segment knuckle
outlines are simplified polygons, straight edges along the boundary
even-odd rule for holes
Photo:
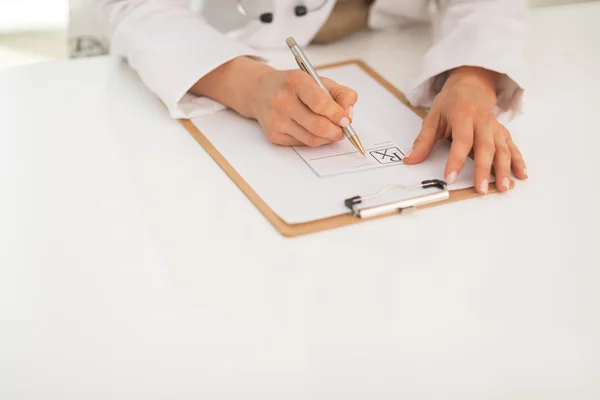
[[[510,155],[513,163],[514,162],[517,163],[517,162],[524,163],[524,159],[521,153],[517,151],[511,151]]]
[[[318,136],[323,136],[328,133],[327,132],[329,127],[330,122],[325,118],[321,117],[317,118],[316,117],[314,124],[312,133]]]
[[[495,117],[490,114],[486,113],[479,117],[479,122],[485,126],[497,127],[498,123]]]
[[[265,133],[266,138],[271,142],[275,143],[277,144],[279,137],[277,131],[273,130],[267,130]]]
[[[286,132],[288,127],[282,120],[277,120],[270,128],[276,132],[280,133],[282,132]]]
[[[413,146],[420,146],[424,144],[425,142],[422,136],[420,134],[414,141]]]
[[[341,128],[339,129],[337,129],[337,131],[335,135],[334,136],[334,140],[338,141],[344,138],[344,133]]]
[[[358,99],[358,94],[355,90],[351,89],[347,88],[349,89],[346,89],[346,95],[349,101],[356,103]]]
[[[511,153],[507,146],[500,146],[496,148],[496,154],[500,157],[509,158],[511,155]]]
[[[315,147],[319,146],[320,142],[319,138],[316,136],[310,136],[307,142],[307,145],[310,147]]]
[[[280,110],[286,107],[286,106],[290,101],[290,97],[288,93],[288,92],[279,90],[273,97],[270,104],[271,108],[276,110]]]
[[[520,149],[518,147],[514,142],[511,137],[508,137],[506,140],[507,145],[511,151],[512,152],[515,154],[521,155]]]
[[[333,104],[335,104],[335,108],[333,108],[333,121],[335,121],[336,125],[340,122],[343,117],[346,117],[346,114],[343,108],[336,103]]]
[[[265,123],[268,129],[273,130],[278,123],[279,118],[278,117],[275,113],[269,113],[265,118]]]
[[[414,143],[415,146],[419,146],[428,145],[436,141],[435,140],[435,139],[431,137],[420,134],[415,140]]]
[[[298,70],[294,70],[289,72],[288,73],[285,80],[286,84],[290,87],[296,87],[300,85],[304,76],[304,72]]]
[[[320,112],[324,112],[327,110],[331,100],[326,96],[320,93],[315,103],[315,105],[316,109]]]
[[[461,157],[455,156],[448,159],[448,163],[447,164],[450,170],[461,170],[463,167],[466,161],[467,160]]]
[[[472,147],[473,143],[473,135],[463,134],[459,135],[453,136],[452,140],[458,144],[466,146]]]
[[[433,114],[429,113],[422,119],[421,126],[423,129],[433,122],[434,117]]]
[[[459,107],[458,112],[458,113],[462,115],[467,116],[473,119],[477,114],[477,109],[474,105],[470,104],[464,104]]]
[[[432,113],[428,113],[422,121],[421,126],[421,135],[427,134],[434,135],[439,133],[441,127],[439,115]]]
[[[525,169],[526,167],[526,163],[521,159],[517,160],[513,160],[512,163],[513,166],[520,169]]]
[[[499,127],[499,131],[503,138],[508,141],[512,139],[512,137],[510,131],[503,125],[499,123],[498,122]]]
[[[495,151],[495,147],[492,141],[485,141],[480,143],[477,146],[477,151],[481,152],[494,153]]]

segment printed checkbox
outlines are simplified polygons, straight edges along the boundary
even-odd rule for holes
[[[388,148],[380,149],[378,150],[370,151],[370,155],[378,162],[381,164],[387,164],[398,163],[402,162],[402,157],[405,155],[396,147],[390,147]]]

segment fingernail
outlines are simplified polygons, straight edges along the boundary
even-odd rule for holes
[[[528,177],[528,174],[527,169],[524,169],[523,171],[526,177]]]
[[[487,179],[485,179],[481,182],[480,187],[480,192],[484,194],[485,194],[488,192],[489,182]]]
[[[451,184],[455,182],[457,175],[458,174],[454,171],[453,171],[447,175],[446,179],[446,183],[450,185]]]
[[[510,178],[506,177],[504,179],[503,177],[502,183],[503,185],[507,190],[510,189],[510,184],[509,179]]]
[[[347,127],[350,123],[348,118],[346,117],[344,117],[340,120],[339,125],[343,128]]]
[[[349,109],[349,113],[348,111],[350,119],[353,119],[353,106],[350,106]]]
[[[413,150],[413,149],[409,150],[404,156],[404,158],[409,158]]]

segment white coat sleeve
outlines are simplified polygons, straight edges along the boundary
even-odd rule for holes
[[[260,58],[251,48],[226,37],[203,20],[199,15],[188,8],[188,0],[96,0],[96,11],[104,28],[104,34],[109,41],[111,53],[126,58],[129,64],[138,74],[142,80],[165,104],[173,118],[190,118],[214,112],[224,108],[221,104],[206,98],[197,97],[190,94],[189,89],[201,78],[219,66],[238,56],[249,56]]]
[[[509,112],[513,115],[521,110],[521,103],[524,90],[524,54],[523,50],[527,8],[525,0],[446,0],[441,2],[437,19],[434,24],[434,43],[424,57],[421,73],[409,95],[409,100],[416,105],[429,107],[445,82],[449,70],[462,66],[478,66],[501,74],[498,90],[496,113],[500,115]]]

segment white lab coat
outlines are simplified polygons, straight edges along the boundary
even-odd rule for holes
[[[332,0],[319,10],[300,17],[294,16],[294,7],[299,4],[318,5],[323,0],[272,0],[275,18],[271,24],[263,24],[257,19],[234,32],[222,32],[206,18],[188,8],[189,0],[96,0],[97,11],[112,53],[125,57],[148,87],[165,103],[173,118],[189,118],[221,110],[223,106],[209,99],[192,96],[187,91],[204,75],[233,58],[244,55],[260,57],[260,48],[284,48],[286,37],[294,36],[300,45],[307,45],[327,19],[336,3]],[[416,20],[433,20],[434,43],[425,56],[420,73],[407,96],[413,105],[428,107],[439,91],[446,71],[464,65],[479,66],[504,74],[498,95],[498,111],[518,111],[523,90],[523,38],[526,10],[526,0],[435,0],[435,13],[431,15],[431,2],[427,0],[376,0],[370,13],[369,26],[375,29]],[[235,1],[213,0],[222,4],[223,18],[240,18],[235,8],[226,7],[225,3],[235,6]]]

